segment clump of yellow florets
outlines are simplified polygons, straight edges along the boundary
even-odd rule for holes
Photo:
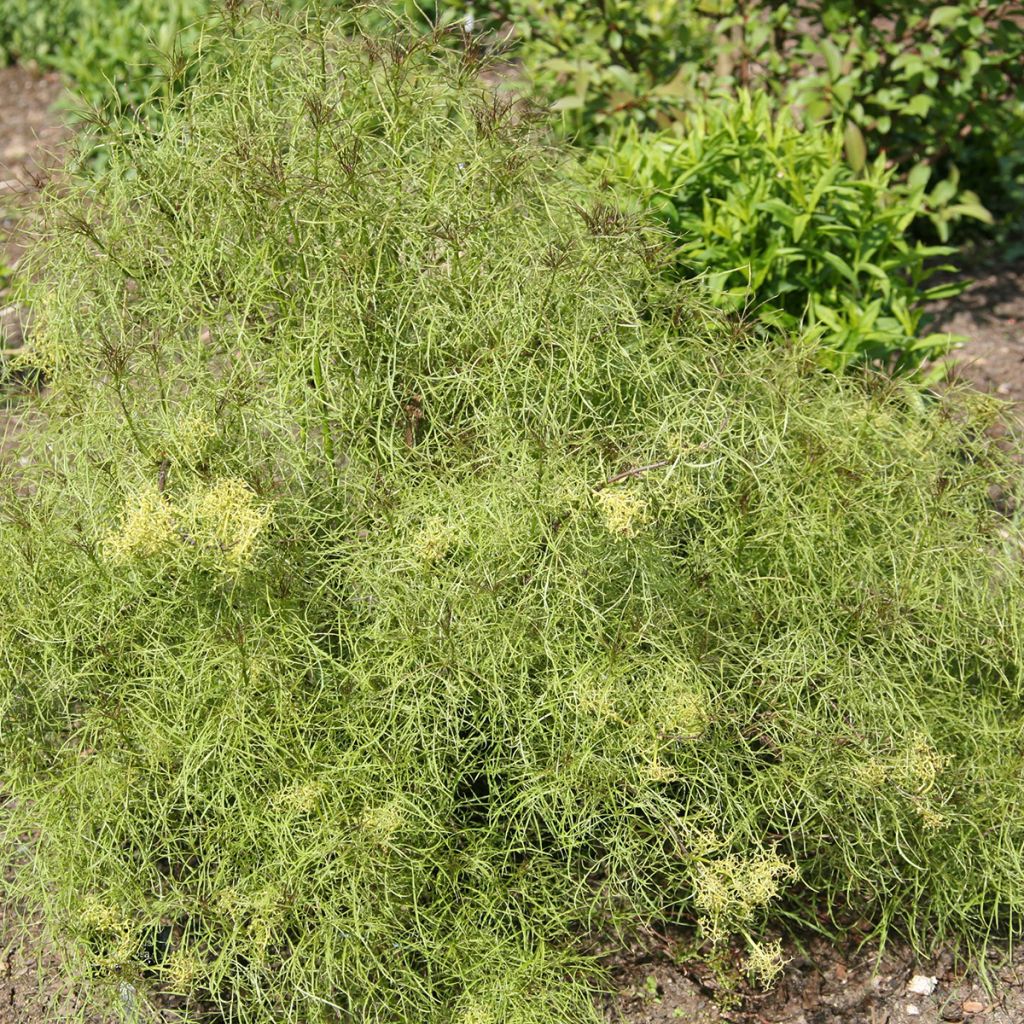
[[[459,1018],[459,1024],[496,1024],[496,1019],[493,1013],[485,1006],[478,1002],[473,1002],[463,1011]]]
[[[273,802],[276,807],[285,810],[291,810],[300,813],[309,813],[316,809],[318,803],[324,792],[324,785],[316,780],[296,784],[283,790],[276,795]]]
[[[706,933],[717,943],[725,940],[730,930],[741,927],[750,921],[757,909],[765,906],[779,894],[782,880],[794,878],[794,868],[770,849],[747,858],[731,854],[697,865],[695,876],[695,904],[703,913],[702,924]]]
[[[171,508],[154,485],[140,488],[127,504],[119,526],[108,533],[103,541],[103,550],[111,561],[121,563],[137,558],[151,557],[165,550],[177,540],[177,534]]]
[[[917,734],[897,759],[891,769],[891,775],[916,794],[924,794],[931,790],[948,762],[948,758],[937,751],[923,734]]]
[[[405,825],[405,816],[398,801],[393,800],[378,806],[367,808],[362,817],[361,824],[364,830],[379,840],[388,840]]]
[[[93,930],[110,932],[121,930],[126,924],[124,916],[115,908],[94,895],[89,895],[83,900],[79,915],[81,923],[86,927]]]
[[[413,538],[413,547],[420,559],[425,562],[432,563],[439,561],[449,553],[455,541],[455,534],[452,528],[440,517],[430,517],[416,533]]]
[[[748,972],[756,982],[765,988],[769,987],[781,973],[786,962],[783,957],[782,946],[779,940],[768,942],[750,942],[747,952],[746,963]]]
[[[196,542],[204,548],[217,552],[222,561],[222,567],[229,570],[241,568],[251,560],[261,534],[270,523],[269,511],[258,504],[255,493],[239,478],[228,478],[219,481],[195,498],[190,518]]]
[[[698,738],[707,728],[710,718],[706,695],[699,686],[683,672],[672,669],[659,678],[658,690],[654,695],[653,715],[660,734],[677,741]]]
[[[187,993],[194,985],[196,981],[202,974],[203,966],[202,962],[193,950],[178,949],[170,955],[165,966],[165,977],[172,990],[181,993]]]
[[[193,464],[200,460],[207,451],[216,435],[216,425],[207,415],[199,413],[192,413],[176,419],[172,433],[172,451],[182,463]]]
[[[634,538],[649,518],[648,503],[638,491],[621,488],[609,488],[598,492],[596,498],[606,527],[610,533],[623,538]]]
[[[864,760],[858,760],[851,767],[850,771],[855,782],[867,789],[878,789],[886,782],[889,772],[888,766],[880,759],[876,757],[870,757]]]

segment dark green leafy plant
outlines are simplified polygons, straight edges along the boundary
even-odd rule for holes
[[[465,55],[412,36],[356,39],[276,20],[243,22],[211,48],[187,94],[163,111],[162,129],[113,145],[107,170],[50,198],[48,234],[32,256],[36,289],[30,358],[50,379],[15,450],[0,459],[0,747],[9,794],[4,835],[34,835],[32,863],[10,882],[72,946],[72,966],[103,980],[186,993],[189,1019],[531,1024],[593,1020],[589,942],[658,919],[698,919],[707,944],[738,936],[764,977],[778,967],[765,923],[864,915],[886,931],[976,940],[1019,925],[1024,897],[1024,824],[1020,817],[1022,535],[993,509],[989,490],[1010,478],[1011,461],[986,431],[997,412],[987,397],[951,394],[922,409],[916,391],[895,381],[827,375],[802,351],[762,347],[664,281],[658,233],[614,210],[580,182],[569,157],[539,147],[529,115],[486,90]]]
[[[496,24],[508,18],[518,30],[526,75],[564,114],[566,129],[587,144],[627,125],[665,129],[679,116],[700,108],[708,94],[762,88],[777,97],[779,107],[797,105],[809,119],[845,120],[851,127],[851,161],[856,170],[883,155],[906,175],[920,165],[936,185],[932,220],[942,240],[999,217],[1003,233],[1018,231],[1024,202],[1024,21],[1019,3],[972,0],[939,6],[929,0],[910,0],[896,5],[844,0],[781,3],[776,0],[714,0],[704,3],[657,0],[615,0],[597,5],[579,0],[555,4],[526,0],[510,0],[487,6]]]
[[[869,156],[883,154],[906,173],[919,166],[927,167],[935,181],[942,180],[950,206],[937,225],[941,239],[947,238],[951,220],[1002,221],[1004,228],[1020,233],[1019,217],[1024,216],[1024,8],[1016,1],[971,0],[938,5],[928,0],[914,0],[896,5],[835,0],[827,4],[780,5],[798,19],[821,17],[819,32],[791,35],[797,42],[783,64],[789,70],[788,92],[814,116],[838,116],[859,127]],[[791,73],[802,64],[818,69],[806,78]],[[781,64],[766,56],[766,65],[776,74]]]
[[[199,36],[199,19],[211,9],[208,0],[24,0],[6,0],[0,10],[0,60],[17,58],[61,71],[73,80],[76,92],[89,106],[106,107],[115,101],[120,108],[135,108],[145,103],[167,80],[166,56],[190,50]]]
[[[900,185],[880,157],[856,173],[844,159],[844,134],[841,128],[801,127],[786,113],[775,115],[770,98],[741,93],[737,100],[714,101],[680,124],[679,133],[641,134],[634,129],[615,138],[593,163],[658,214],[678,242],[678,275],[703,279],[716,303],[733,312],[751,308],[761,320],[789,333],[803,331],[820,340],[824,362],[835,368],[872,360],[906,372],[948,350],[955,337],[922,332],[925,302],[957,291],[957,286],[924,287],[924,282],[954,250],[911,240],[908,230],[914,221],[929,214],[929,196],[919,175],[912,184]]]
[[[592,140],[610,127],[628,123],[668,125],[679,107],[700,101],[699,75],[714,47],[715,22],[693,4],[666,0],[610,0],[597,4],[577,1],[555,4],[541,0],[516,0],[481,6],[490,16],[491,26],[508,21],[514,28],[525,71],[537,89],[553,100],[553,108],[560,112],[564,130],[580,139]]]

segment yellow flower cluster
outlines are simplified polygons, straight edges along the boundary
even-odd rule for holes
[[[284,914],[285,904],[282,891],[274,885],[267,885],[252,893],[244,893],[234,886],[228,886],[216,893],[212,902],[215,910],[237,922],[247,919],[246,930],[255,945],[265,952],[279,931]]]
[[[380,840],[388,840],[405,825],[405,817],[398,801],[393,800],[376,807],[368,808],[362,816],[361,825],[368,832]]]
[[[580,711],[585,714],[604,722],[613,720],[622,722],[615,709],[615,692],[611,680],[598,674],[582,676],[576,683],[575,693]]]
[[[197,540],[201,543],[211,546],[223,556],[223,568],[230,570],[243,567],[250,561],[261,533],[269,525],[270,517],[268,510],[258,505],[253,491],[240,479],[228,478],[220,481],[198,496],[195,502],[192,517]]]
[[[786,962],[783,958],[781,942],[775,941],[763,943],[751,942],[747,952],[746,966],[749,973],[762,987],[767,988],[772,984],[781,973]]]
[[[923,826],[928,829],[933,831],[941,829],[947,824],[947,820],[945,816],[926,803],[921,803],[914,806],[921,819]]]
[[[434,563],[445,557],[451,549],[455,540],[453,530],[439,517],[431,517],[416,534],[413,540],[413,547],[421,560],[430,563]]]
[[[855,782],[867,789],[877,789],[883,786],[888,776],[888,768],[884,761],[876,757],[871,757],[866,760],[857,762],[851,766],[851,773]]]
[[[109,560],[116,563],[124,563],[136,558],[147,558],[166,550],[177,538],[172,511],[155,486],[148,486],[139,490],[128,504],[119,527],[109,532],[103,540],[103,550]]]
[[[127,923],[123,915],[114,908],[94,895],[89,895],[83,901],[79,915],[81,923],[88,928],[100,931],[111,932],[121,930]]]
[[[181,462],[191,465],[199,461],[207,451],[211,442],[216,436],[216,426],[206,415],[193,413],[179,418],[175,423],[172,435],[172,446],[173,452]]]
[[[749,921],[757,909],[766,905],[779,894],[781,881],[795,877],[795,869],[773,851],[764,851],[746,860],[732,854],[698,865],[695,877],[695,904],[703,912],[702,925],[714,942],[724,941],[730,929]]]
[[[280,809],[296,811],[300,813],[309,813],[315,810],[320,799],[324,792],[324,784],[314,781],[309,781],[297,784],[279,792],[273,799],[273,804]]]
[[[179,506],[172,505],[153,485],[141,487],[129,501],[119,526],[107,534],[101,547],[109,560],[118,563],[154,556],[187,545],[206,555],[212,554],[221,569],[228,571],[239,570],[250,562],[260,536],[271,520],[269,510],[257,504],[255,493],[239,478],[226,478],[208,488],[195,491]]]
[[[179,993],[187,994],[192,988],[202,973],[203,965],[200,959],[194,952],[189,950],[180,949],[174,951],[167,960],[165,967],[165,977],[172,990]]]
[[[930,791],[948,762],[948,758],[936,751],[923,734],[917,734],[907,748],[892,767],[890,775],[911,788],[913,792],[919,795]]]
[[[496,1024],[496,1019],[493,1013],[487,1008],[479,1002],[473,1002],[463,1011],[459,1018],[460,1024]]]
[[[917,734],[903,751],[888,760],[873,756],[852,765],[851,772],[856,782],[865,788],[877,790],[889,782],[909,798],[924,827],[933,830],[941,829],[948,823],[946,817],[930,805],[926,799],[927,794],[933,790],[939,777],[949,762],[948,756],[939,753],[922,734]]]
[[[610,488],[597,492],[597,499],[606,527],[612,534],[624,538],[631,538],[636,536],[642,526],[649,521],[649,511],[647,501],[637,491],[618,488]]]
[[[94,896],[88,896],[83,902],[80,912],[80,921],[87,928],[104,936],[104,951],[96,957],[95,963],[104,970],[119,970],[131,963],[139,953],[139,938],[130,920],[113,907]]]
[[[655,695],[654,716],[661,734],[674,740],[696,739],[706,730],[709,720],[709,712],[705,695],[688,680],[678,675],[670,675],[665,681],[662,696]]]

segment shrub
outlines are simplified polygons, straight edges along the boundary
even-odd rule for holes
[[[776,967],[765,924],[864,914],[885,931],[975,939],[1021,920],[1024,830],[1020,815],[1022,536],[993,509],[988,490],[1009,477],[1008,460],[984,429],[995,413],[989,398],[952,393],[926,408],[899,382],[828,376],[799,350],[767,350],[663,281],[656,235],[600,202],[562,154],[538,146],[529,114],[486,93],[466,57],[422,39],[351,40],[330,31],[255,20],[215,45],[187,93],[163,112],[163,129],[114,146],[106,171],[49,199],[49,232],[32,256],[38,281],[30,356],[51,381],[0,475],[0,743],[11,797],[5,834],[32,834],[33,862],[12,883],[74,947],[79,972],[191,995],[190,1016],[239,1021],[551,1022],[592,1020],[590,942],[655,920],[699,918],[707,942],[742,936],[762,976]]]
[[[854,169],[883,155],[906,175],[920,165],[933,179],[933,221],[943,242],[954,227],[961,233],[999,216],[1003,232],[1018,231],[1024,200],[1024,32],[1017,4],[975,0],[937,6],[932,0],[912,0],[896,5],[847,0],[793,2],[774,0],[728,0],[706,4],[648,0],[612,0],[599,6],[577,0],[556,4],[525,0],[503,0],[488,6],[497,21],[510,18],[521,36],[525,69],[535,86],[562,110],[566,129],[584,141],[603,140],[626,124],[665,129],[682,114],[700,107],[709,92],[762,88],[776,97],[780,108],[795,104],[812,119],[848,120],[859,139]]]
[[[198,37],[197,20],[211,8],[208,0],[173,0],[169,3],[156,0],[5,0],[0,16],[0,61],[12,59],[31,60],[69,75],[82,99],[91,106],[108,106],[115,96],[120,106],[128,108],[140,107],[167,80],[161,69],[164,54],[188,50]]]
[[[811,66],[817,70],[804,81],[790,72],[790,92],[812,115],[839,116],[860,127],[870,154],[883,154],[906,173],[919,166],[928,168],[949,205],[945,220],[937,223],[941,239],[960,217],[968,217],[962,228],[999,218],[1005,230],[1020,232],[1019,218],[1024,214],[1024,13],[1018,3],[973,0],[937,5],[929,0],[914,0],[896,5],[835,0],[823,7],[817,3],[796,5],[789,17],[820,17],[820,31],[800,36],[798,24],[789,30],[793,47],[786,63],[791,70]]]
[[[922,334],[924,302],[957,291],[956,286],[922,287],[940,258],[955,251],[948,247],[923,245],[906,237],[911,223],[929,211],[924,181],[901,187],[880,157],[857,175],[844,160],[843,128],[799,127],[787,113],[774,114],[770,99],[741,93],[738,99],[713,102],[680,124],[679,133],[641,134],[634,129],[614,139],[594,163],[659,215],[678,242],[679,275],[702,277],[716,302],[736,312],[752,306],[760,319],[790,332],[801,330],[822,341],[824,361],[835,368],[864,360],[883,361],[903,371],[946,351],[955,339],[947,334]]]

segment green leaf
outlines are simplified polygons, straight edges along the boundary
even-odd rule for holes
[[[550,109],[556,111],[577,110],[585,107],[585,96],[574,94],[565,96],[552,103]]]
[[[957,188],[956,182],[948,178],[939,182],[932,191],[929,196],[929,200],[934,207],[943,207],[955,196]]]
[[[799,242],[810,221],[811,217],[811,213],[805,213],[796,216],[793,220],[792,225],[792,237],[794,242]]]
[[[995,219],[990,211],[979,202],[962,202],[950,206],[946,211],[949,216],[959,216],[968,217],[982,222],[991,225],[995,223]]]
[[[922,189],[927,186],[933,170],[927,162],[920,162],[909,173],[907,179],[908,186],[913,190]]]
[[[864,137],[858,126],[849,120],[844,129],[844,146],[847,159],[854,170],[858,173],[864,169],[867,161],[867,149]]]
[[[934,101],[933,96],[923,93],[919,93],[910,100],[906,107],[906,113],[912,116],[919,117],[927,117],[933,105]]]
[[[964,14],[964,9],[959,5],[941,5],[934,10],[929,19],[929,27],[933,28],[947,26],[953,23]]]
[[[843,58],[841,52],[830,39],[826,38],[821,40],[820,49],[825,59],[828,72],[832,79],[837,79],[841,76]]]

